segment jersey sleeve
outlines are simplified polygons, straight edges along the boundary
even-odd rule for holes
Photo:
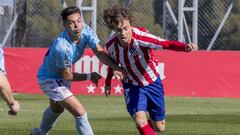
[[[105,86],[111,86],[111,80],[113,76],[113,69],[110,67],[108,67],[107,71],[107,75],[105,81]],[[114,40],[113,38],[109,40],[105,46],[106,46],[106,50],[109,56],[115,61],[113,58],[114,58],[113,56],[113,52],[112,54],[110,50],[112,50],[110,48],[114,46],[111,46]]]
[[[136,39],[141,43],[140,46],[149,48],[158,50],[162,49],[166,49],[178,51],[185,51],[185,47],[186,49],[187,44],[181,42],[175,41],[171,41],[163,39],[159,37],[146,32],[141,32],[141,35],[136,35]]]
[[[186,49],[187,44],[181,42],[175,41],[169,41],[165,40],[167,41],[161,41],[157,40],[155,41],[156,45],[158,45],[162,46],[163,49],[167,49],[177,51],[185,51]]]
[[[65,68],[72,67],[72,57],[70,49],[67,48],[63,48],[59,50],[56,54],[56,66],[60,68]]]
[[[88,44],[90,48],[95,48],[97,44],[99,44],[100,41],[98,37],[93,29],[86,25],[84,26],[87,28],[85,28],[88,35],[88,37],[87,44]]]

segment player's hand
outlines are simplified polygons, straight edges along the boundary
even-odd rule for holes
[[[111,86],[108,86],[108,85],[104,87],[105,92],[105,96],[107,96],[108,97],[111,93]]]
[[[14,104],[9,106],[10,110],[8,112],[9,115],[17,115],[17,112],[20,111],[20,105],[18,101],[16,100],[14,100]]]
[[[196,44],[190,43],[190,45],[189,43],[187,47],[186,45],[185,51],[188,52],[192,51],[193,50],[198,50],[198,45]]]
[[[90,79],[94,84],[95,82],[95,84],[98,88],[98,84],[99,80],[103,77],[101,75],[95,72],[92,72],[91,75],[91,79]]]
[[[123,70],[113,70],[113,74],[117,81],[123,81],[124,79],[125,74],[124,76],[125,72],[124,70]]]

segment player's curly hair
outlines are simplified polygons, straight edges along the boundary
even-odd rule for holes
[[[124,20],[129,20],[131,25],[132,25],[132,18],[133,18],[131,9],[127,7],[122,7],[118,5],[115,5],[111,7],[104,10],[103,18],[104,20],[107,25],[107,27],[113,30],[115,26],[117,26]]]

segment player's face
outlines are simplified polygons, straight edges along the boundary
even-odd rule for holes
[[[118,38],[122,46],[123,45],[129,45],[131,40],[132,35],[132,31],[131,27],[130,22],[129,20],[123,20],[119,25],[114,28],[114,32],[115,31]]]
[[[72,14],[68,16],[67,16],[66,20],[65,25],[64,25],[67,30],[68,33],[71,38],[75,40],[78,39],[80,39],[82,29],[83,25],[83,21],[82,18],[79,13],[76,13]]]

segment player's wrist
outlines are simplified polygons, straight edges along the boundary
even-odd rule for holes
[[[87,75],[86,80],[91,80],[92,75],[90,74],[92,73],[90,73],[86,74],[86,77]]]
[[[6,104],[10,107],[13,106],[15,102],[14,100],[12,101]]]
[[[185,49],[186,52],[190,52],[192,49],[188,46],[186,46]]]

